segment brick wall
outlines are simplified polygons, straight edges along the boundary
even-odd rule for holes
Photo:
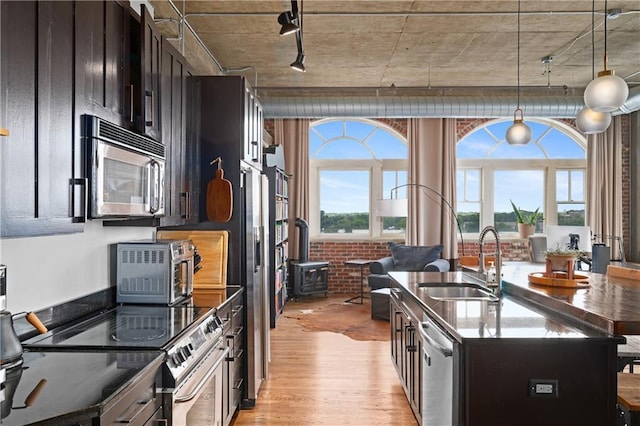
[[[359,293],[359,289],[360,267],[344,265],[346,261],[358,259],[375,260],[390,255],[386,241],[326,241],[311,241],[309,257],[311,261],[329,261],[329,269],[328,288],[330,293]],[[526,240],[514,240],[501,243],[501,252],[505,260],[529,260]],[[472,255],[477,256],[479,252],[479,245],[477,241],[471,242],[464,241],[465,255]],[[483,253],[491,253],[495,251],[495,243],[487,239],[483,249]],[[364,267],[365,291],[368,291],[366,284],[366,278],[369,273],[369,268]]]

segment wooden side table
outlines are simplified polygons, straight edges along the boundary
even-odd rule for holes
[[[374,261],[372,260],[355,259],[357,260],[351,260],[345,261],[345,265],[350,266],[356,266],[360,268],[360,295],[351,298],[345,301],[345,303],[350,303],[363,304],[363,300],[367,297],[364,296],[364,268]],[[355,300],[359,299],[359,301]]]

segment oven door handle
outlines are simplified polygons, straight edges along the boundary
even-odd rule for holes
[[[220,365],[225,359],[229,351],[229,347],[226,347],[221,355],[215,363],[210,370],[200,382],[196,385],[194,390],[186,395],[175,398],[175,402],[179,403],[186,402],[194,398],[202,389],[206,385],[208,381],[211,377],[216,371]]]

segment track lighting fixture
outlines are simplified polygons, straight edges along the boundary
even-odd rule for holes
[[[604,22],[604,69],[598,73],[598,77],[590,82],[584,93],[584,103],[591,109],[598,112],[611,112],[615,111],[621,107],[627,99],[629,91],[627,84],[623,79],[615,75],[615,71],[607,69],[608,62],[607,45],[607,25],[608,13],[605,13]],[[607,12],[607,1],[605,0],[605,12]]]
[[[279,33],[282,36],[295,33],[299,31],[300,27],[296,24],[299,19],[297,0],[291,0],[291,10],[281,13],[278,17],[278,23],[281,25],[281,29]]]
[[[505,138],[509,145],[526,145],[531,139],[532,135],[531,130],[528,125],[524,123],[523,116],[523,112],[520,106],[520,0],[518,0],[517,27],[517,107],[514,113],[514,120],[512,125],[507,130]]]
[[[290,64],[291,68],[297,71],[302,72],[306,72],[306,70],[304,66],[305,56],[303,52],[298,52],[298,54],[295,61],[294,62]]]
[[[278,22],[281,26],[281,29],[279,33],[281,36],[291,34],[299,31],[299,27],[292,21],[297,18],[289,11],[281,13],[278,17]]]

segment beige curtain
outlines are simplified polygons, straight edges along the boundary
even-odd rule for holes
[[[289,177],[288,183],[289,205],[289,246],[288,251],[290,259],[297,259],[299,253],[298,248],[299,237],[295,223],[295,218],[301,218],[308,222],[309,216],[309,200],[307,195],[309,183],[309,143],[308,139],[310,119],[276,119],[274,123],[274,142],[278,145],[282,145],[285,159],[285,170]]]
[[[622,237],[623,229],[622,220],[623,216],[622,205],[622,149],[621,116],[616,116],[607,130],[601,134],[588,135],[587,144],[587,194],[586,203],[587,223],[594,235]],[[604,238],[603,242],[610,246],[612,259],[620,259],[621,255],[616,241]]]
[[[408,133],[409,155],[408,183],[417,185],[408,187],[409,202],[407,224],[407,245],[428,245],[443,244],[442,259],[454,259],[458,257],[457,243],[458,227],[450,209],[456,209],[455,160],[456,130],[454,119],[424,118],[408,119]]]

